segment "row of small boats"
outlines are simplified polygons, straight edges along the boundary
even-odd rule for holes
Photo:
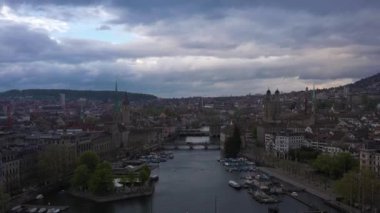
[[[242,158],[237,159],[226,159],[218,160],[226,169],[228,171],[237,171],[242,173],[241,180],[239,181],[231,180],[228,182],[229,186],[237,190],[239,190],[243,188],[248,189],[248,193],[259,203],[264,203],[268,204],[281,202],[277,195],[281,195],[286,193],[283,184],[274,180],[269,176],[257,170],[254,163]],[[289,195],[295,197],[299,195],[294,191],[289,193]],[[244,168],[249,168],[248,170]]]
[[[174,157],[173,153],[167,153],[163,152],[161,153],[150,153],[149,155],[145,155],[141,156],[139,160],[144,162],[147,163],[154,163],[159,164],[157,163],[165,162],[169,159],[173,159]]]
[[[25,213],[58,213],[62,211],[58,208],[50,208],[40,207],[42,208],[34,207],[24,207],[20,205],[13,207],[10,211],[10,212]]]
[[[239,158],[235,159],[231,158],[225,158],[227,159],[223,159],[217,160],[225,167],[226,171],[231,172],[251,172],[256,171],[255,163],[248,160],[244,158]]]
[[[251,189],[247,191],[253,198],[254,199],[258,202],[263,203],[277,203],[281,201],[273,196],[271,196],[264,192],[264,191],[256,189],[258,190],[256,190]]]

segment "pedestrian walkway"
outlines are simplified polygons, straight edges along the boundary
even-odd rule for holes
[[[263,167],[259,167],[259,170],[269,175],[288,183],[300,188],[302,188],[306,191],[312,194],[321,198],[327,202],[331,205],[342,209],[343,210],[347,212],[354,213],[358,213],[361,212],[357,209],[349,206],[340,202],[336,201],[336,198],[334,194],[329,194],[316,187],[315,186],[305,182],[293,177],[290,177],[282,171],[280,169]]]

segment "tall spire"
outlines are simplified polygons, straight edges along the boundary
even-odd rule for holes
[[[118,88],[118,84],[116,79],[115,84],[115,94],[114,111],[116,112],[120,110],[119,103],[119,99]]]
[[[312,100],[312,110],[314,114],[316,111],[316,102],[315,104],[316,99],[315,88],[315,84],[313,84]]]

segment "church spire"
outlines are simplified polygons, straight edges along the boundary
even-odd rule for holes
[[[115,95],[114,110],[115,112],[120,111],[119,100],[118,86],[117,79],[115,82]]]
[[[316,111],[316,97],[315,88],[315,84],[313,84],[312,100],[312,112],[315,113]]]

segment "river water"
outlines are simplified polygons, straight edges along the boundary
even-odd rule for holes
[[[159,165],[161,166],[152,172],[158,174],[160,179],[156,184],[155,192],[151,197],[139,198],[129,200],[106,203],[99,204],[85,200],[72,197],[63,191],[49,195],[43,200],[38,202],[46,204],[49,202],[53,205],[69,205],[70,209],[66,212],[75,213],[82,213],[86,212],[97,213],[123,213],[128,212],[135,213],[148,213],[152,212],[157,213],[201,213],[199,212],[210,213],[214,212],[223,213],[228,213],[237,212],[242,213],[263,212],[267,212],[268,205],[260,204],[252,199],[246,190],[236,191],[227,184],[230,179],[238,180],[240,175],[226,172],[222,166],[217,161],[220,156],[219,151],[203,150],[183,150],[174,152],[174,159],[168,161]],[[282,202],[278,204],[281,212],[303,212],[309,210],[307,206],[288,196],[282,196]],[[315,203],[315,198],[310,199]]]

